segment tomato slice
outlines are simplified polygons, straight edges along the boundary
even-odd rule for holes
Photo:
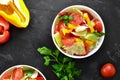
[[[23,72],[22,68],[18,68],[14,69],[12,76],[12,80],[20,80],[23,76]]]
[[[88,15],[91,21],[94,17],[89,13],[89,12],[85,10],[81,10],[81,12],[86,13],[88,13]]]
[[[62,39],[62,43],[66,46],[72,46],[73,45],[75,41],[73,37],[69,37],[71,38]]]
[[[44,78],[42,77],[37,77],[36,80],[44,80]]]
[[[102,32],[103,29],[102,24],[100,21],[101,20],[95,19],[94,22],[95,24],[94,29],[98,31],[96,32]]]
[[[83,19],[81,15],[77,13],[73,13],[69,16],[73,16],[75,18],[69,22],[72,23],[70,24],[77,25],[82,24],[84,20]]]

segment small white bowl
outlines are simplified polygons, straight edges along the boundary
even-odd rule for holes
[[[85,58],[90,56],[94,54],[94,52],[95,54],[97,50],[98,52],[98,50],[101,46],[104,40],[105,35],[100,38],[99,41],[98,45],[95,47],[97,48],[95,48],[86,55],[84,56],[79,56],[71,55],[67,53],[64,52],[56,43],[54,39],[54,33],[55,25],[56,21],[59,16],[57,15],[54,20],[52,26],[51,32],[52,36],[52,39],[55,45],[60,52],[69,57],[77,59]],[[89,12],[94,18],[99,19],[102,24],[103,28],[103,31],[101,32],[105,33],[105,29],[104,24],[101,18],[97,12],[90,8],[86,6],[82,5],[73,5],[68,7],[67,7],[61,11],[59,12],[63,12],[66,11],[71,8],[77,8],[81,10],[85,10]]]
[[[27,67],[33,69],[39,73],[44,79],[45,80],[46,80],[45,76],[41,73],[43,72],[41,72],[37,69],[31,66],[27,65],[15,65],[17,66],[13,66],[4,71],[0,76],[0,80],[1,80],[2,76],[6,73],[10,71],[16,69],[14,68],[23,67]]]

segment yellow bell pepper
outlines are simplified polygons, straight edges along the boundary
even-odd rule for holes
[[[30,15],[29,11],[24,3],[24,1],[22,0],[0,0],[0,15],[9,22],[15,26],[19,28],[26,28],[28,26],[30,19]]]
[[[69,23],[68,24],[68,25],[67,25],[69,29],[73,29],[71,30],[75,29],[81,25],[75,26]]]
[[[65,36],[68,32],[69,33],[73,31],[63,28],[62,31]]]
[[[87,22],[88,26],[89,27],[91,32],[94,32],[95,31],[93,27],[93,23],[91,22],[89,17],[88,14],[89,13],[85,13],[84,12],[83,17]]]
[[[82,42],[84,41],[79,38],[75,38],[75,41],[78,42]]]
[[[94,42],[89,40],[84,41],[90,46],[94,44]]]

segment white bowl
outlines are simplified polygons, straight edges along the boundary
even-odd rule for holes
[[[10,71],[16,69],[14,68],[23,67],[27,67],[33,69],[39,73],[44,79],[45,80],[46,80],[45,76],[41,73],[43,72],[41,72],[37,69],[31,66],[27,65],[15,65],[17,66],[13,66],[4,71],[0,76],[0,80],[1,80],[2,76],[6,73]]]
[[[67,53],[66,53],[62,50],[61,50],[60,46],[59,48],[54,39],[54,33],[55,25],[56,21],[59,16],[57,15],[54,20],[53,22],[51,31],[52,35],[52,39],[55,45],[60,52],[69,57],[77,59],[85,58],[90,56],[94,54],[94,52],[95,54],[97,50],[98,52],[98,50],[101,46],[104,40],[105,35],[101,37],[97,46],[95,47],[97,48],[95,48],[86,55],[84,56],[79,56],[71,55]],[[103,31],[101,31],[105,33],[105,29],[104,24],[101,18],[97,12],[90,8],[86,6],[82,5],[73,5],[68,7],[67,7],[61,11],[59,12],[63,12],[71,8],[77,8],[81,10],[85,10],[89,12],[93,17],[99,19],[102,24],[103,28]]]

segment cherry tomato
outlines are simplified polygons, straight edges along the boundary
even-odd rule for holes
[[[88,13],[88,15],[91,21],[93,18],[93,17],[89,12],[85,10],[80,10],[84,13]]]
[[[10,34],[8,30],[9,30],[9,23],[4,19],[0,16],[0,44],[2,44],[8,41],[10,36]]]
[[[116,72],[115,66],[114,65],[110,63],[106,63],[106,64],[102,66],[101,71],[101,75],[104,77],[109,78],[114,76]]]
[[[73,37],[70,38],[62,39],[62,43],[66,46],[72,46],[73,45],[75,41]]]
[[[83,19],[81,15],[77,13],[73,13],[69,16],[73,16],[75,18],[69,22],[74,25],[78,25],[83,23]]]
[[[98,31],[96,32],[102,32],[103,29],[102,24],[100,21],[101,20],[95,19],[94,22],[95,24],[94,29]]]
[[[18,68],[14,69],[12,76],[12,80],[21,80],[21,79],[24,75],[23,76],[23,72],[22,68]]]
[[[37,77],[36,80],[44,80],[44,78],[42,77]]]

